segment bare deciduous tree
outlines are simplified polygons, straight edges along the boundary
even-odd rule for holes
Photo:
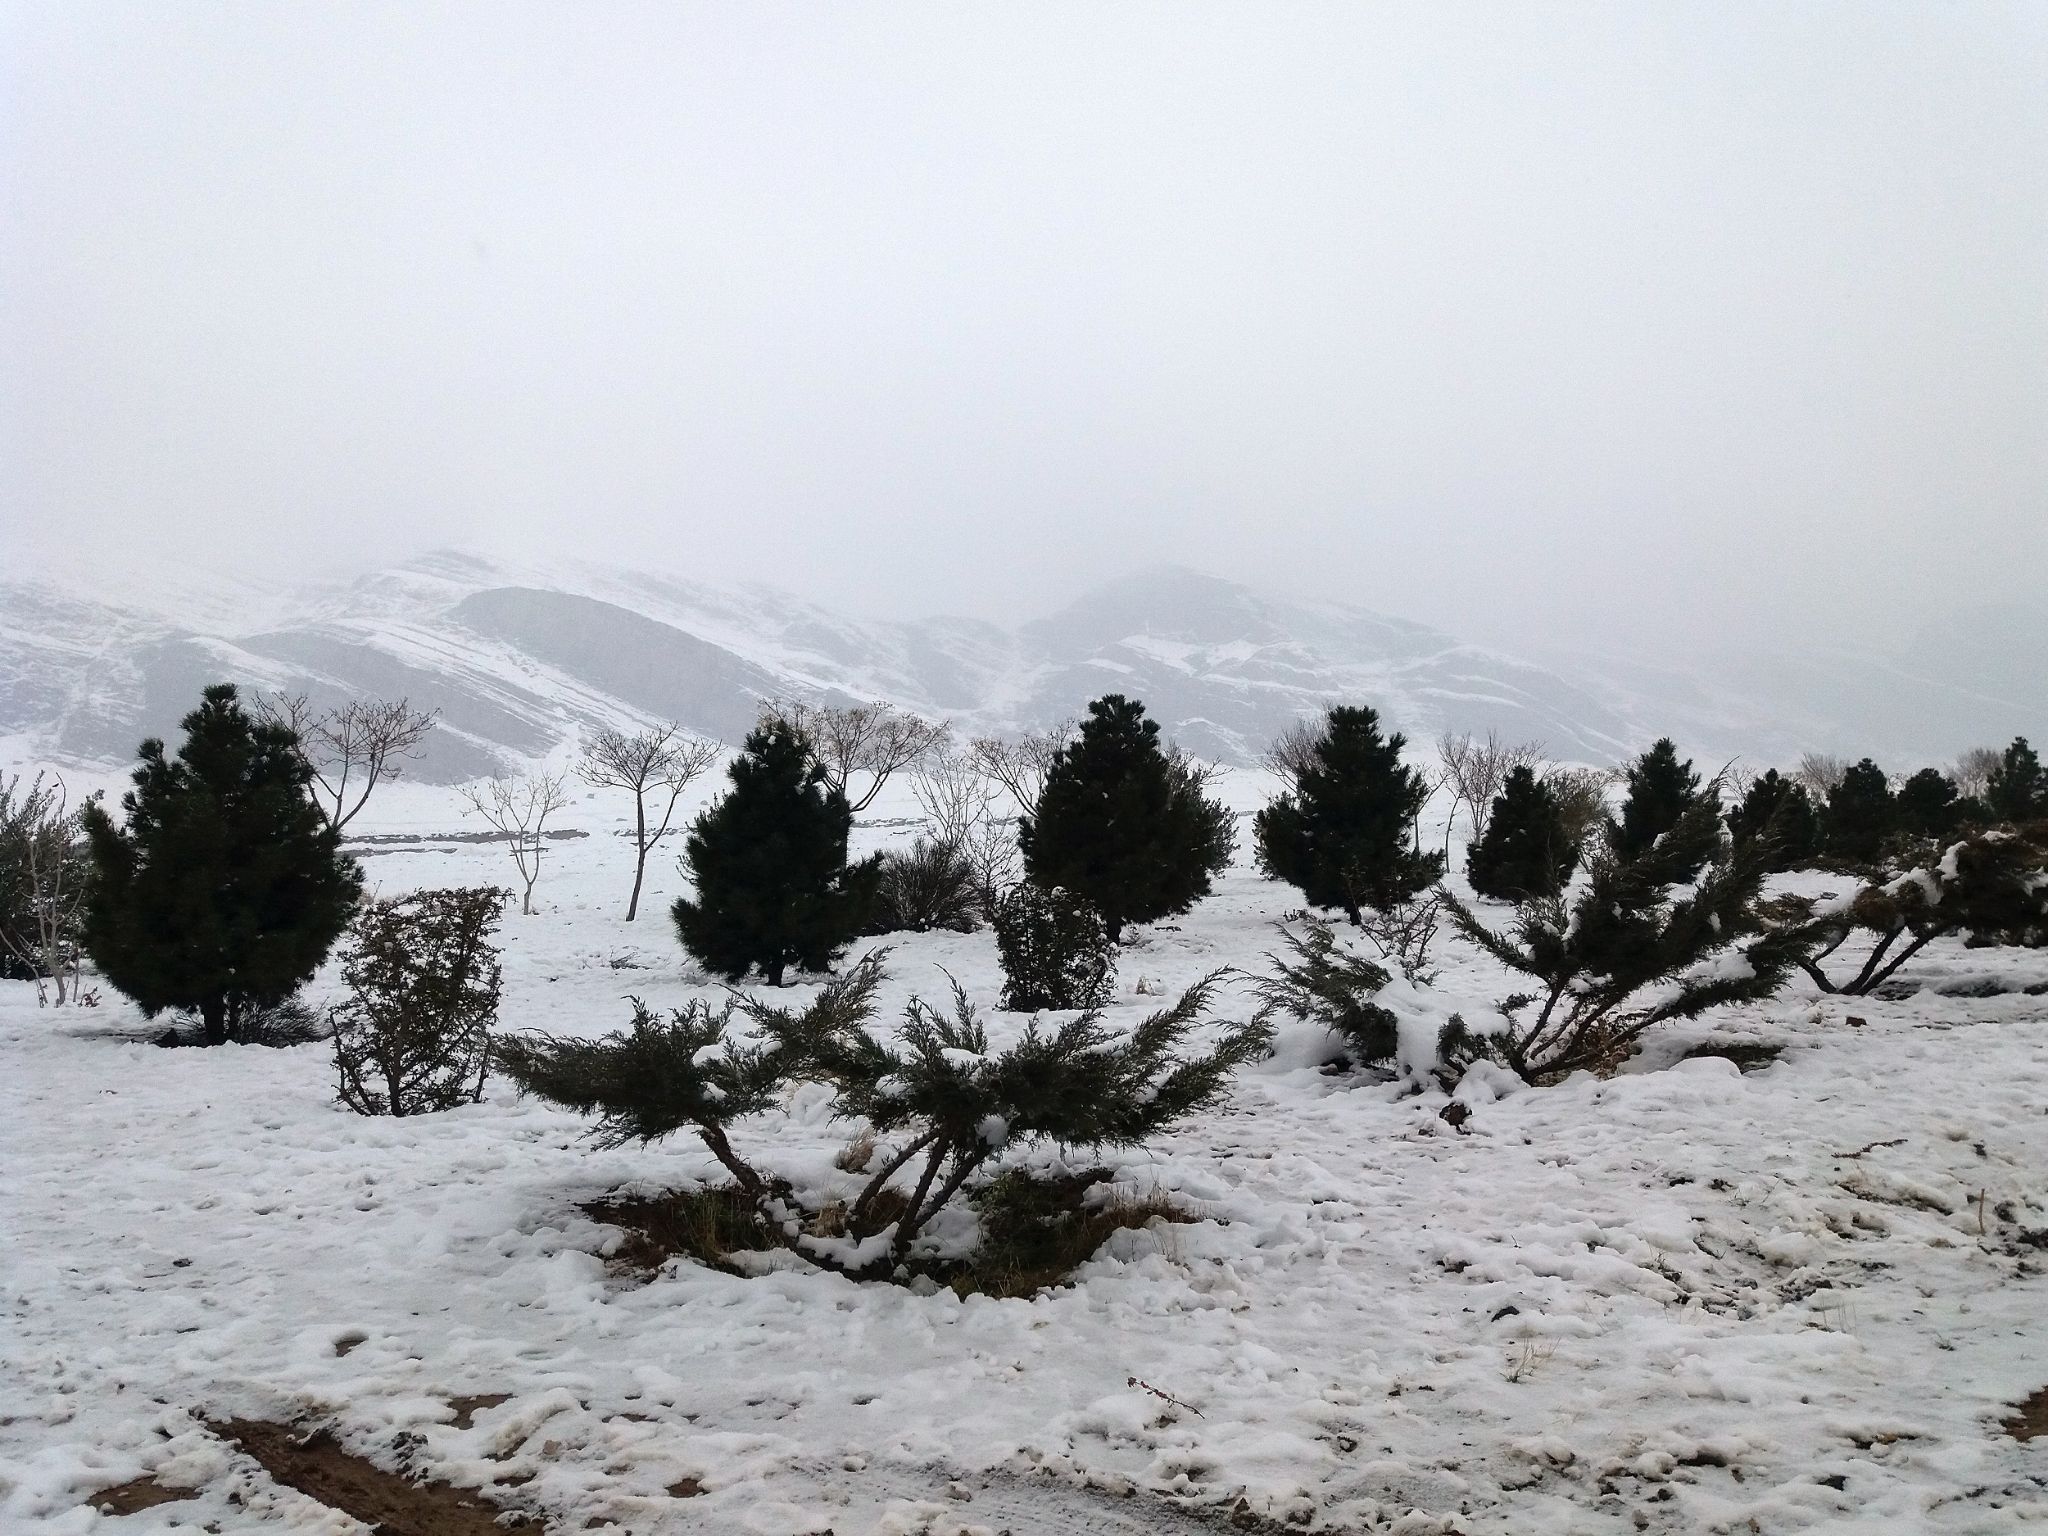
[[[38,774],[23,793],[19,776],[0,776],[0,945],[32,973],[40,1002],[64,1005],[78,993],[81,958],[78,929],[86,886],[87,866],[79,813],[68,806],[68,793],[60,777]]]
[[[985,773],[972,749],[962,751],[950,747],[932,753],[917,765],[912,788],[934,841],[955,851],[972,873],[977,900],[991,913],[1003,894],[1018,878],[1020,856],[1015,842],[1014,817],[999,813],[1005,786]]]
[[[494,778],[481,785],[465,785],[461,792],[468,806],[508,840],[508,850],[523,881],[522,914],[532,915],[531,894],[539,876],[545,844],[544,828],[547,817],[567,804],[567,774],[543,772],[514,779]]]
[[[438,718],[438,711],[415,710],[407,700],[355,700],[335,710],[315,711],[304,694],[278,693],[256,699],[253,710],[266,721],[286,726],[299,737],[301,751],[315,772],[314,804],[338,833],[360,812],[379,780],[399,777],[398,761],[420,757],[424,740]]]
[[[1287,727],[1275,738],[1262,759],[1263,766],[1280,778],[1289,793],[1298,793],[1302,775],[1314,767],[1318,759],[1318,747],[1324,732],[1324,717],[1299,719]]]
[[[762,719],[782,721],[802,737],[824,773],[829,787],[846,798],[850,808],[856,815],[871,805],[891,776],[923,758],[948,737],[947,722],[934,722],[901,710],[885,701],[846,707],[817,705],[796,701],[774,701],[765,706]],[[856,775],[867,775],[866,787],[856,795]]]
[[[1011,795],[1022,815],[1034,814],[1054,757],[1072,738],[1077,726],[1069,719],[1046,731],[1030,733],[1011,739],[988,737],[975,738],[968,744],[967,755],[977,768]]]
[[[1961,797],[1982,799],[1988,791],[1992,772],[2002,767],[2003,755],[1999,749],[1988,747],[1972,747],[1958,756],[1950,775]]]
[[[1803,788],[1817,805],[1824,803],[1842,781],[1849,767],[1847,760],[1831,754],[1807,752],[1789,777]]]
[[[1469,733],[1444,733],[1438,740],[1438,754],[1442,769],[1440,784],[1449,788],[1453,797],[1446,827],[1446,852],[1456,812],[1461,806],[1467,811],[1472,843],[1482,840],[1494,800],[1500,795],[1510,772],[1517,767],[1534,767],[1543,761],[1543,745],[1539,742],[1507,743],[1490,731],[1482,742]]]
[[[670,831],[674,811],[682,792],[714,764],[721,750],[719,743],[687,738],[679,725],[671,723],[628,734],[614,728],[602,729],[586,747],[577,767],[581,777],[592,786],[624,789],[634,794],[636,870],[625,921],[635,921],[649,854]],[[659,822],[650,828],[647,801],[651,792],[659,802],[665,791]]]

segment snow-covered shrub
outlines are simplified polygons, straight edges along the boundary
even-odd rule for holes
[[[1345,1041],[1348,1053],[1357,1065],[1373,1065],[1392,1060],[1399,1046],[1396,1014],[1373,1000],[1392,978],[1384,967],[1341,949],[1330,924],[1310,916],[1299,933],[1283,925],[1280,931],[1291,958],[1269,954],[1275,973],[1253,983],[1261,1005],[1255,1017],[1260,1023],[1281,1014],[1321,1025]]]
[[[994,913],[994,926],[1005,982],[1001,1006],[1014,1011],[1062,1010],[1095,1007],[1107,1000],[1114,975],[1115,950],[1102,919],[1092,906],[1063,889],[1046,890],[1028,883],[1009,891]]]
[[[1971,834],[1945,847],[1924,844],[1917,864],[1896,877],[1864,886],[1851,897],[1823,902],[1788,896],[1773,904],[1771,914],[1784,931],[1804,937],[1810,950],[1798,963],[1824,992],[1862,995],[1884,983],[1932,941],[1947,934],[1964,934],[1975,944],[2038,947],[2048,944],[2048,822],[2021,828],[1999,828]],[[1872,950],[1852,975],[1836,981],[1821,968],[1858,930],[1876,936]]]
[[[1262,1022],[1224,1024],[1206,1049],[1189,1043],[1225,973],[1218,971],[1187,990],[1173,1006],[1152,1014],[1127,1034],[1114,1031],[1094,1008],[1046,1031],[1034,1017],[1014,1045],[992,1053],[985,1028],[957,982],[949,1013],[913,998],[895,1043],[884,1044],[859,1028],[839,1030],[817,1042],[816,1069],[838,1089],[840,1113],[861,1117],[891,1148],[847,1211],[848,1239],[798,1241],[803,1252],[852,1273],[879,1273],[905,1261],[916,1238],[983,1167],[1044,1141],[1083,1154],[1108,1147],[1134,1147],[1220,1100],[1236,1067],[1263,1051],[1270,1033]],[[908,1195],[891,1186],[896,1173],[916,1168]]]
[[[870,934],[940,931],[966,933],[974,931],[982,914],[975,870],[954,846],[918,838],[910,849],[885,851],[879,861],[873,902],[865,928]]]
[[[89,872],[80,811],[69,809],[63,780],[38,773],[24,791],[20,776],[0,774],[0,978],[34,981],[42,999],[64,1005],[79,989],[82,913]]]
[[[507,892],[487,887],[420,890],[405,896],[367,902],[355,915],[340,965],[348,996],[331,1010],[338,1098],[359,1114],[401,1116],[440,1111],[480,1099],[491,1056],[489,1029],[496,1019],[501,983],[498,949],[489,941],[503,914]]]
[[[330,1020],[300,996],[295,996],[271,1005],[250,1005],[244,1012],[241,1035],[243,1043],[278,1048],[310,1043],[330,1038],[333,1029]]]
[[[1692,1017],[1716,1005],[1767,998],[1781,989],[1809,942],[1791,927],[1764,927],[1757,911],[1767,861],[1757,840],[1734,841],[1722,836],[1715,785],[1689,799],[1666,829],[1639,847],[1616,820],[1608,819],[1582,879],[1562,897],[1523,904],[1510,933],[1496,933],[1454,898],[1449,903],[1458,929],[1501,963],[1535,982],[1533,990],[1504,999],[1490,1028],[1453,1023],[1440,1040],[1440,1072],[1453,1076],[1475,1061],[1495,1061],[1530,1082],[1554,1081],[1578,1069],[1607,1070],[1622,1061],[1645,1031],[1661,1022]]]
[[[875,952],[824,986],[815,1000],[802,1011],[774,1008],[737,995],[716,1006],[696,998],[661,1020],[634,997],[631,1028],[596,1040],[531,1033],[498,1038],[499,1066],[524,1092],[598,1119],[595,1135],[605,1145],[653,1141],[685,1129],[693,1131],[744,1191],[760,1200],[769,1194],[769,1182],[732,1148],[727,1129],[735,1122],[774,1106],[786,1082],[806,1074],[821,1038],[857,1030],[872,1014],[874,992],[882,977],[882,952]]]

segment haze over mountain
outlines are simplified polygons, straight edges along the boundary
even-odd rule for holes
[[[203,580],[153,581],[131,593],[0,582],[0,735],[8,759],[111,766],[128,760],[142,736],[169,733],[209,681],[309,693],[317,703],[361,695],[406,696],[441,713],[418,777],[452,783],[550,754],[597,724],[673,718],[695,732],[736,743],[765,699],[888,700],[979,734],[1043,727],[1075,716],[1093,696],[1117,690],[1143,699],[1173,739],[1202,756],[1247,764],[1295,717],[1334,701],[1367,701],[1418,744],[1453,729],[1540,740],[1557,757],[1608,763],[1664,732],[1707,759],[1786,762],[1808,748],[1875,754],[1890,767],[1947,759],[1963,746],[2046,730],[2041,681],[2023,659],[2048,653],[2043,613],[2015,607],[1957,619],[1898,648],[1860,653],[1713,659],[1712,681],[1663,665],[1566,653],[1514,656],[1360,607],[1304,602],[1168,565],[1097,587],[1060,610],[1011,627],[954,617],[891,622],[853,618],[765,586],[720,587],[589,563],[536,567],[446,550],[350,579],[285,589]]]

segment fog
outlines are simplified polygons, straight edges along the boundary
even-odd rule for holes
[[[452,542],[523,555],[556,550],[788,586],[868,613],[1035,613],[1097,579],[1163,560],[1429,621],[1482,638],[1663,646],[1740,637],[1835,641],[1894,631],[1980,600],[2036,599],[2048,544],[2048,9],[2038,5],[1288,6],[429,6],[7,5],[0,41],[0,517],[8,576],[105,552],[190,559],[265,578],[360,567]]]

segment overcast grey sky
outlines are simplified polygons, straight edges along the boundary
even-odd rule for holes
[[[872,612],[1033,613],[1098,577],[1166,558],[1507,639],[1618,638],[1641,626],[1849,634],[1966,599],[2039,596],[2048,557],[2048,5],[927,5],[119,5],[7,3],[0,41],[0,514],[7,562],[52,545],[176,550],[254,573],[389,560],[444,541],[525,550],[552,542],[718,578],[757,576]]]

